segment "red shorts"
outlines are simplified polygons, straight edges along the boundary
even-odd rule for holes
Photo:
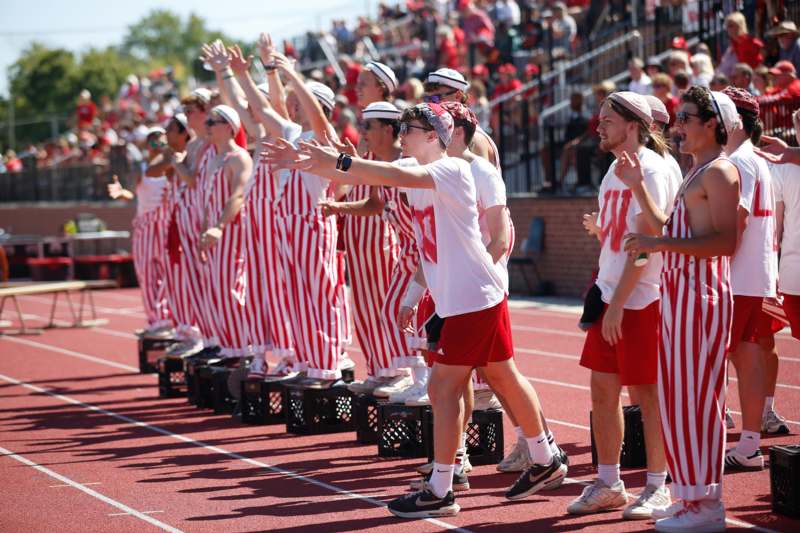
[[[581,357],[580,365],[594,371],[618,374],[622,385],[652,385],[657,383],[658,356],[659,352],[660,302],[656,301],[641,310],[624,310],[622,322],[622,338],[614,345],[609,344],[602,336],[602,324],[607,306],[606,304],[600,316],[592,325],[588,331]]]
[[[795,295],[783,294],[783,308],[789,322],[791,328],[792,336],[800,341],[800,295]]]
[[[490,362],[504,361],[513,357],[513,346],[510,322],[506,298],[496,306],[479,311],[445,318],[440,343],[442,354],[436,354],[436,362],[440,364],[475,367],[484,367]]]
[[[764,298],[750,296],[734,295],[734,304],[730,343],[728,349],[730,353],[735,352],[740,342],[747,342],[756,343],[760,337],[768,337],[778,330],[774,329],[773,319],[762,310]]]

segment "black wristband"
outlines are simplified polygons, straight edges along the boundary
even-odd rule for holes
[[[340,153],[337,160],[336,167],[337,170],[340,170],[342,166],[342,162],[345,155],[344,153]]]
[[[347,172],[352,164],[352,159],[351,155],[343,154],[344,156],[342,160],[341,169],[343,172]]]

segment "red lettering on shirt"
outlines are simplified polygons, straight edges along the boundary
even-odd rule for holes
[[[632,197],[632,193],[630,189],[623,190],[609,190],[605,192],[603,204],[600,215],[601,241],[603,246],[607,238],[611,237],[610,247],[612,251],[617,252],[621,250],[622,239],[627,232],[626,219]],[[608,209],[610,204],[611,211],[609,216]]]
[[[414,222],[421,237],[421,242],[419,246],[421,252],[422,258],[430,263],[437,264],[437,251],[436,228],[434,212],[433,206],[431,205],[422,210],[413,209]]]
[[[766,208],[762,208],[761,196],[762,186],[760,181],[756,183],[754,198],[754,204],[753,217],[773,217],[773,211],[769,207],[771,206],[769,204]],[[771,200],[768,196],[767,201]]]

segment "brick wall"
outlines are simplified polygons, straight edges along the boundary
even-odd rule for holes
[[[557,295],[570,296],[581,296],[591,280],[592,274],[597,267],[597,260],[599,253],[599,242],[594,238],[589,237],[582,226],[582,215],[597,210],[597,200],[593,197],[588,198],[558,197],[548,198],[510,197],[508,203],[516,232],[516,242],[513,255],[521,255],[522,240],[526,238],[531,219],[535,216],[545,218],[545,234],[543,252],[538,261],[539,272],[544,280],[552,282]],[[514,268],[510,273],[512,293],[524,293],[527,289],[518,269]],[[533,279],[530,271],[529,278]]]

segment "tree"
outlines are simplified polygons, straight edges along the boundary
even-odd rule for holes
[[[184,40],[185,35],[180,17],[176,14],[168,10],[153,10],[138,22],[128,28],[128,32],[123,41],[121,49],[124,53],[129,54],[142,60],[148,60],[157,58],[163,60],[185,62],[188,56]]]
[[[40,43],[33,43],[9,69],[10,87],[19,106],[25,111],[37,113],[50,113],[64,110],[74,102],[76,95],[77,66],[74,55],[66,49],[50,49]]]
[[[102,96],[114,97],[127,76],[137,70],[137,63],[131,59],[121,56],[114,47],[109,47],[103,50],[91,49],[82,56],[80,65],[77,71],[76,84],[89,90],[95,100]]]

